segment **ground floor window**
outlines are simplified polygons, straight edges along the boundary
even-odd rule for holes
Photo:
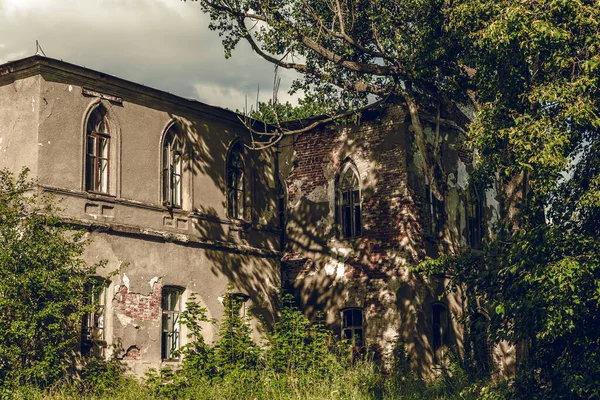
[[[161,352],[161,356],[163,360],[170,360],[177,359],[175,352],[180,348],[180,325],[181,299],[183,290],[181,288],[167,286],[163,288],[162,295],[162,329]]]
[[[352,308],[350,309],[346,309],[342,311],[342,338],[348,341],[353,347],[360,348],[364,346],[363,325],[363,310],[359,308]]]
[[[88,279],[85,285],[86,296],[85,301],[86,305],[92,309],[83,316],[82,325],[82,329],[81,352],[83,356],[94,356],[103,357],[106,346],[105,329],[105,308],[108,282],[104,278],[98,277],[93,277]]]
[[[445,352],[447,347],[448,321],[448,311],[445,305],[440,303],[435,303],[432,307],[432,318],[433,316],[432,326],[433,330],[432,345],[434,357],[434,361],[436,364],[440,364],[444,357],[444,350]]]

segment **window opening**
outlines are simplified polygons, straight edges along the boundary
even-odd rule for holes
[[[360,348],[364,346],[363,327],[363,309],[352,308],[354,309],[347,309],[342,311],[342,339],[348,340],[353,347]]]
[[[426,178],[425,191],[425,198],[427,217],[425,232],[437,238],[442,231],[445,214],[445,206],[443,201],[438,200],[431,189],[431,187]]]
[[[470,185],[469,191],[468,210],[469,245],[474,249],[482,249],[482,241],[484,232],[483,217],[483,212],[484,208],[483,203],[483,199],[480,188],[474,185]]]
[[[433,319],[432,323],[433,335],[433,343],[434,362],[437,364],[441,363],[444,357],[444,352],[448,344],[447,342],[448,324],[448,312],[446,306],[439,303],[437,303],[432,306],[432,313]]]
[[[110,135],[106,115],[106,111],[101,107],[97,107],[89,116],[87,125],[86,146],[86,190],[103,193],[108,193],[109,187],[109,153]]]
[[[286,237],[286,222],[285,218],[286,208],[286,198],[287,198],[285,189],[284,185],[281,181],[279,184],[278,208],[279,218],[280,242],[280,248],[282,251],[285,249]]]
[[[173,125],[166,134],[163,146],[163,182],[163,204],[167,206],[180,208],[182,203],[182,182],[183,146],[181,136]]]
[[[103,357],[106,346],[105,333],[105,308],[108,282],[104,279],[99,277],[92,277],[85,284],[85,304],[90,306],[94,309],[83,316],[81,350],[83,356],[94,356]]]
[[[180,348],[180,325],[179,318],[181,310],[181,299],[182,291],[180,288],[172,287],[164,287],[162,293],[162,330],[161,355],[162,359],[167,360],[177,359],[176,358],[173,353]]]
[[[471,354],[476,371],[479,371],[484,377],[490,374],[491,361],[490,348],[488,340],[488,328],[489,322],[487,317],[481,313],[476,313],[471,318],[470,332],[471,350]]]
[[[227,165],[227,186],[228,208],[228,214],[230,218],[242,219],[244,218],[245,186],[244,184],[245,168],[244,162],[242,158],[242,150],[241,145],[237,143],[230,152]]]
[[[336,216],[340,229],[340,236],[343,238],[351,238],[360,236],[362,232],[361,215],[361,198],[359,178],[357,171],[348,163],[339,178],[339,186],[337,194],[337,211]]]

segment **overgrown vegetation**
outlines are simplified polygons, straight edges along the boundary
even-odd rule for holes
[[[321,322],[311,323],[293,303],[293,297],[283,296],[281,313],[274,330],[265,337],[261,347],[251,343],[249,328],[245,319],[237,312],[240,299],[233,296],[226,296],[225,306],[229,311],[219,326],[220,339],[212,347],[202,339],[202,324],[216,322],[206,319],[206,311],[191,297],[181,318],[189,331],[189,342],[180,351],[184,357],[179,370],[165,369],[150,372],[143,381],[137,381],[122,374],[117,362],[97,361],[91,364],[81,373],[82,380],[71,380],[43,389],[30,385],[19,388],[11,393],[11,398],[36,399],[48,398],[57,399],[132,399],[151,398],[174,399],[428,399],[505,399],[509,391],[506,383],[493,384],[488,381],[474,379],[461,369],[458,362],[450,362],[449,367],[437,380],[428,383],[411,373],[402,344],[398,346],[394,364],[388,374],[382,373],[381,367],[367,357],[356,360],[347,344],[337,342]]]
[[[85,244],[83,233],[74,232],[59,224],[55,206],[48,197],[38,195],[34,183],[28,179],[26,169],[16,178],[5,169],[0,174],[0,394],[7,396],[16,389],[24,385],[47,386],[74,372],[77,360],[74,349],[79,337],[82,316],[91,309],[91,305],[84,305],[86,278],[95,272],[95,266],[87,266],[81,258]]]

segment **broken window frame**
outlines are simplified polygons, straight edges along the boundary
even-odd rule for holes
[[[169,207],[178,208],[182,208],[182,195],[183,159],[183,141],[180,134],[175,126],[171,126],[167,132],[163,145],[162,160],[163,164],[162,177],[162,187],[163,205]]]
[[[90,114],[86,126],[86,158],[85,183],[86,191],[104,194],[108,194],[110,189],[110,156],[111,138],[109,124],[106,115],[106,110],[102,107],[98,105]]]
[[[228,155],[227,162],[227,205],[228,217],[234,219],[245,219],[245,202],[246,194],[245,187],[246,171],[243,156],[243,150],[240,143],[238,142],[233,145]]]
[[[469,246],[473,249],[478,250],[482,250],[485,226],[484,225],[484,197],[482,196],[481,189],[478,185],[470,184],[469,186],[467,210],[468,228],[468,240]]]
[[[105,322],[108,286],[110,282],[104,278],[100,277],[90,277],[84,284],[85,294],[84,300],[85,304],[93,307],[93,310],[83,315],[82,319],[81,336],[81,354],[84,356],[94,356],[103,358],[105,355],[105,348],[107,347],[105,326]]]
[[[180,315],[182,311],[182,304],[183,288],[175,286],[164,286],[162,290],[161,307],[162,307],[161,330],[161,359],[164,361],[176,361],[180,358],[173,355],[181,347],[181,332]]]
[[[362,198],[360,184],[360,176],[356,167],[350,162],[346,162],[339,175],[338,180],[338,187],[336,193],[336,223],[339,228],[339,237],[342,239],[351,239],[362,235]]]
[[[448,308],[445,304],[438,302],[432,303],[432,346],[434,362],[437,365],[441,364],[444,358],[448,345],[449,315]]]
[[[364,330],[364,312],[362,308],[354,307],[341,310],[341,336],[342,340],[348,340],[352,347],[359,349],[365,347]]]

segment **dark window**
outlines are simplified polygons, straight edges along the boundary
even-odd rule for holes
[[[109,189],[109,163],[110,141],[110,134],[105,110],[101,107],[97,107],[89,116],[87,125],[86,146],[86,190],[103,193],[108,193]]]
[[[182,184],[183,146],[181,136],[173,125],[166,134],[163,146],[162,160],[163,168],[162,184],[163,200],[163,204],[173,207],[181,207],[182,201]]]
[[[484,208],[483,197],[480,188],[474,185],[471,185],[469,190],[468,209],[468,223],[469,245],[474,249],[482,249],[482,241],[484,234],[483,214]]]
[[[280,240],[280,248],[282,252],[285,249],[286,237],[286,203],[287,199],[286,192],[284,184],[280,182],[279,184],[278,209],[279,218]]]
[[[489,322],[486,316],[481,313],[476,313],[471,317],[470,332],[470,336],[471,354],[475,369],[483,376],[488,376],[491,371],[490,369],[491,365],[491,359],[490,348],[488,340],[488,328]]]
[[[360,348],[364,346],[363,325],[363,309],[354,308],[352,309],[347,309],[342,311],[342,339],[348,340],[352,346]]]
[[[174,352],[180,348],[180,325],[179,318],[181,310],[181,299],[182,291],[180,288],[172,287],[164,287],[162,293],[162,326],[161,357],[166,360],[172,359],[176,359]]]
[[[92,277],[86,282],[85,287],[86,295],[85,299],[86,305],[91,306],[93,310],[83,315],[82,328],[82,336],[81,347],[82,355],[87,356],[94,356],[103,357],[106,346],[105,331],[105,313],[106,297],[108,282],[104,279],[100,277]]]
[[[244,219],[245,201],[245,167],[242,155],[242,147],[238,142],[231,150],[227,162],[227,188],[228,210],[229,218]]]
[[[348,162],[340,175],[338,189],[336,195],[336,218],[340,231],[341,238],[351,238],[360,236],[362,232],[361,209],[361,198],[359,178],[358,173],[354,167]]]
[[[425,233],[437,238],[442,231],[445,217],[445,206],[443,201],[437,199],[432,190],[430,185],[426,183],[425,188],[425,205],[426,203]]]
[[[447,347],[448,321],[448,312],[446,306],[439,303],[437,303],[432,305],[432,315],[433,319],[432,323],[433,335],[432,334],[433,344],[434,362],[438,364],[444,359],[444,350],[445,352]]]

